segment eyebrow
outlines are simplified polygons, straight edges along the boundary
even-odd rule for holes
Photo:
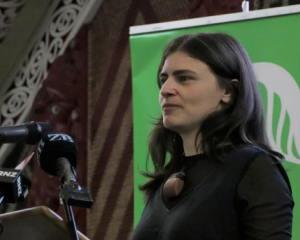
[[[177,70],[172,73],[173,76],[184,74],[191,74],[196,75],[197,73],[191,70],[187,69],[180,69],[182,70]],[[169,75],[165,72],[162,72],[158,75],[161,77],[165,77]]]

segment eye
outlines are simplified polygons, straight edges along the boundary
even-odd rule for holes
[[[167,80],[167,78],[160,78],[160,83],[163,85]]]
[[[180,82],[185,82],[192,79],[192,77],[186,76],[180,76],[179,79]]]

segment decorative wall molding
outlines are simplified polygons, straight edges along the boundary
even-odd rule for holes
[[[255,10],[259,9],[263,9],[277,7],[286,6],[291,5],[300,4],[300,0],[254,0],[254,8]]]
[[[0,44],[2,43],[10,28],[19,11],[21,10],[24,5],[26,1],[27,0],[8,0],[4,1],[0,1]]]
[[[17,73],[3,99],[1,113],[1,126],[9,126],[23,123],[29,115],[35,97],[42,85],[48,74],[48,69],[58,56],[62,55],[68,45],[75,36],[85,20],[97,0],[62,0],[53,14],[51,20],[50,24],[41,38],[25,58],[21,68]],[[7,155],[10,148],[10,146],[6,144],[0,148],[0,161],[4,161],[3,156]]]

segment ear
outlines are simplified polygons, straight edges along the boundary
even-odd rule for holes
[[[231,99],[231,93],[229,93],[226,91],[221,99],[222,102],[225,103],[229,103]],[[239,82],[239,80],[237,79],[232,79],[231,82]]]

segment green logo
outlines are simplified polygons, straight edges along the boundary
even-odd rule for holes
[[[286,160],[300,165],[300,110],[299,106],[300,102],[300,90],[295,80],[289,72],[280,66],[272,63],[264,62],[254,63],[254,68],[257,75],[264,105],[267,126],[268,138],[273,149],[282,153],[285,155]]]

